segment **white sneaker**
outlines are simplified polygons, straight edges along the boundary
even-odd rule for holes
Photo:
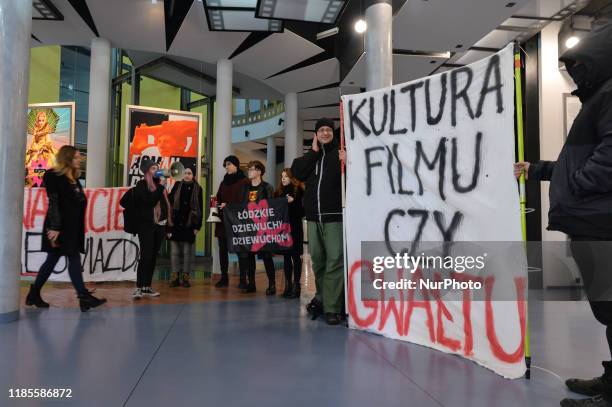
[[[141,299],[143,296],[142,289],[140,288],[136,288],[133,293],[132,296],[134,299]]]
[[[145,287],[141,289],[141,291],[143,296],[156,297],[160,296],[160,293],[155,291],[150,287]]]

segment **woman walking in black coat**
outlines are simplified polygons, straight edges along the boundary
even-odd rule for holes
[[[171,287],[177,287],[181,285],[184,287],[191,287],[190,282],[191,266],[194,255],[195,238],[202,226],[203,208],[203,194],[202,189],[198,183],[194,178],[194,169],[186,166],[183,180],[175,183],[169,197],[169,201],[172,206],[172,215],[173,225],[171,229],[171,259],[173,274],[171,281]]]
[[[56,166],[43,175],[43,185],[46,189],[49,204],[43,227],[41,248],[43,252],[47,252],[47,257],[40,269],[35,282],[31,286],[26,299],[26,305],[41,308],[48,308],[49,304],[42,299],[40,292],[53,271],[61,256],[66,256],[68,264],[68,270],[70,278],[79,299],[80,309],[84,312],[105,303],[107,299],[99,299],[91,295],[85,287],[83,280],[80,253],[84,253],[85,235],[84,231],[85,213],[87,202],[83,189],[79,181],[81,155],[75,147],[66,145],[61,147],[56,157]]]
[[[165,237],[167,226],[172,224],[169,210],[170,206],[164,185],[163,178],[157,178],[155,174],[159,168],[153,160],[143,160],[140,167],[145,177],[136,184],[134,192],[135,208],[138,215],[136,222],[140,247],[140,254],[137,272],[137,284],[132,296],[135,300],[144,297],[156,297],[161,294],[153,290],[151,286],[158,253]]]
[[[281,297],[288,298],[299,298],[301,293],[301,288],[300,284],[302,263],[301,256],[303,253],[303,226],[302,221],[304,216],[303,195],[304,190],[302,184],[293,175],[290,168],[286,168],[282,170],[280,183],[275,193],[275,197],[286,197],[288,201],[289,211],[289,215],[293,245],[289,251],[283,252],[284,258],[285,287]]]

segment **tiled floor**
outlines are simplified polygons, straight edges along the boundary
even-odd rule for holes
[[[224,298],[211,298],[218,291],[208,285],[200,285],[176,295],[167,287],[159,301],[150,300],[135,308],[130,300],[86,313],[70,306],[73,296],[70,289],[46,289],[48,301],[70,296],[63,306],[45,310],[23,309],[20,321],[0,326],[0,406],[284,406],[335,406],[557,406],[560,399],[569,395],[560,379],[573,375],[591,377],[600,373],[600,360],[608,357],[602,328],[592,317],[587,304],[582,302],[534,302],[530,304],[530,316],[533,362],[532,380],[507,380],[469,361],[405,342],[347,329],[341,326],[329,327],[322,320],[312,321],[304,315],[303,306],[311,294],[305,293],[301,300],[288,301],[277,297],[264,297],[262,284],[258,295],[243,297],[230,288]],[[51,401],[9,400],[6,396],[10,387],[29,388],[72,388],[73,399]],[[98,288],[98,294],[125,290],[117,297],[124,297],[130,287]],[[311,287],[309,271],[305,276],[307,289]]]

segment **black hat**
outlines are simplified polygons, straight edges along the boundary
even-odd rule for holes
[[[143,158],[142,160],[141,158],[140,168],[143,174],[146,174],[150,168],[154,165],[156,165],[156,162],[153,160],[147,158]]]
[[[239,158],[233,155],[230,155],[225,158],[223,162],[223,167],[225,167],[226,163],[229,162],[236,166],[238,168],[240,167],[240,163]]]
[[[330,127],[333,131],[335,127],[334,121],[328,118],[322,118],[318,120],[315,125],[315,133],[322,127],[326,127],[324,126]]]
[[[190,169],[195,177],[196,175],[196,165],[194,164],[188,164],[183,167],[186,169]]]

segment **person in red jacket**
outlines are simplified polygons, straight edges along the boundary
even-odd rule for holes
[[[222,209],[227,204],[237,203],[241,202],[243,188],[248,182],[248,180],[240,168],[240,161],[236,156],[230,155],[224,159],[223,165],[226,170],[226,174],[220,185],[216,195],[217,203]],[[215,231],[215,236],[218,240],[219,255],[222,277],[214,286],[218,288],[229,286],[228,269],[229,262],[228,257],[228,251],[224,224],[221,222],[216,224]],[[240,269],[240,280],[238,288],[242,289],[246,289],[246,270]],[[222,213],[219,218],[223,219]]]

